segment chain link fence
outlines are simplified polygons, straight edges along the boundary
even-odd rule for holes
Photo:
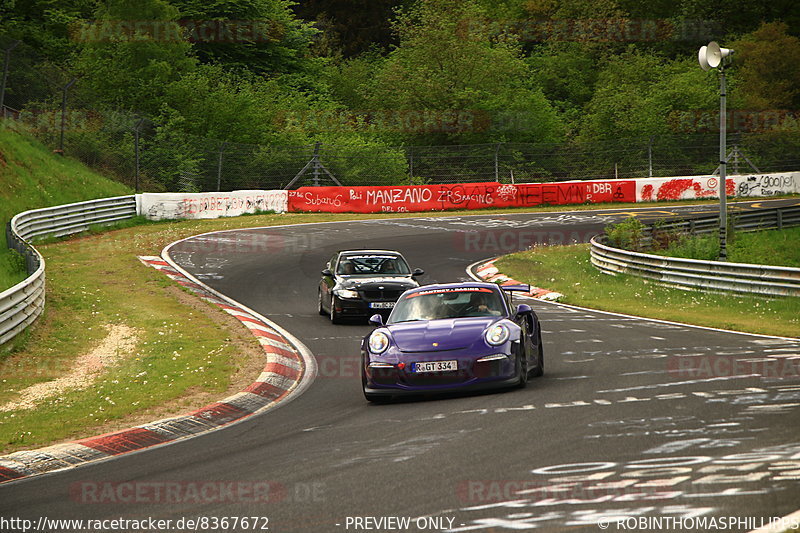
[[[79,159],[91,167],[109,173],[139,191],[217,191],[294,188],[304,185],[369,185],[430,184],[484,181],[529,182],[713,174],[718,165],[718,133],[664,135],[641,138],[559,143],[504,143],[438,146],[390,146],[360,139],[351,146],[316,143],[297,146],[240,144],[191,135],[133,114],[100,107],[93,95],[66,71],[37,57],[36,51],[22,43],[0,37],[4,68],[0,107],[7,123],[27,130],[55,151]],[[800,169],[800,132],[733,133],[727,137],[731,153],[729,172],[779,172]]]

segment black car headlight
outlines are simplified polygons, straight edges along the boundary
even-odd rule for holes
[[[485,331],[484,336],[487,343],[492,346],[499,346],[507,342],[510,336],[510,329],[504,323],[498,323],[491,326]]]
[[[370,335],[368,343],[371,352],[377,355],[384,353],[389,347],[389,337],[384,332],[376,330]]]
[[[334,294],[340,298],[345,299],[358,299],[359,295],[357,291],[348,289],[340,289],[335,291],[334,290]]]

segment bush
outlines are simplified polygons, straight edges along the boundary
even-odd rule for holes
[[[617,224],[606,226],[605,231],[609,245],[619,248],[636,251],[641,251],[643,247],[642,242],[643,233],[646,227],[637,217],[630,217],[622,222]]]

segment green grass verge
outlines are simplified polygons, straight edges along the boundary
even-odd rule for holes
[[[116,196],[133,193],[128,187],[94,172],[78,162],[67,157],[54,156],[46,147],[31,137],[10,128],[14,121],[0,121],[0,222],[4,226],[0,236],[0,293],[25,278],[25,273],[16,257],[8,250],[4,228],[13,216],[26,210],[98,198]]]
[[[623,275],[612,276],[601,273],[589,263],[589,244],[570,246],[536,247],[531,250],[503,257],[495,263],[500,271],[515,279],[564,294],[562,302],[583,307],[691,324],[747,332],[795,337],[800,335],[800,298],[778,298],[772,299],[688,291],[660,286],[639,278]]]
[[[732,262],[796,267],[800,267],[800,226],[781,230],[770,230],[754,232],[735,232],[729,239],[726,246],[728,261]],[[719,255],[719,238],[717,234],[694,237],[684,237],[673,241],[666,249],[654,251],[653,254],[703,260],[716,260]]]

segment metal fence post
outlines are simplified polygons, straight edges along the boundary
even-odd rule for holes
[[[495,177],[495,181],[499,183],[499,154],[501,143],[497,143],[496,146],[494,155]]]
[[[140,171],[140,147],[139,149],[140,131],[139,129],[144,122],[144,118],[140,118],[134,128],[135,138],[134,149],[135,147],[135,174],[134,178],[135,186],[135,192],[138,194],[140,191],[139,175]]]
[[[217,192],[221,191],[221,179],[222,173],[223,159],[224,149],[227,143],[228,142],[222,142],[219,148],[218,158],[217,175]]]
[[[62,106],[61,117],[60,136],[59,149],[58,151],[60,155],[64,154],[63,146],[64,140],[65,121],[66,117],[67,101],[67,93],[69,89],[78,79],[74,77],[62,88]]]
[[[413,147],[409,146],[408,148],[409,168],[409,183],[413,185],[414,173],[414,166],[413,151]]]
[[[318,141],[315,144],[313,159],[313,187],[319,187],[319,175],[320,171],[319,152],[322,143]]]

